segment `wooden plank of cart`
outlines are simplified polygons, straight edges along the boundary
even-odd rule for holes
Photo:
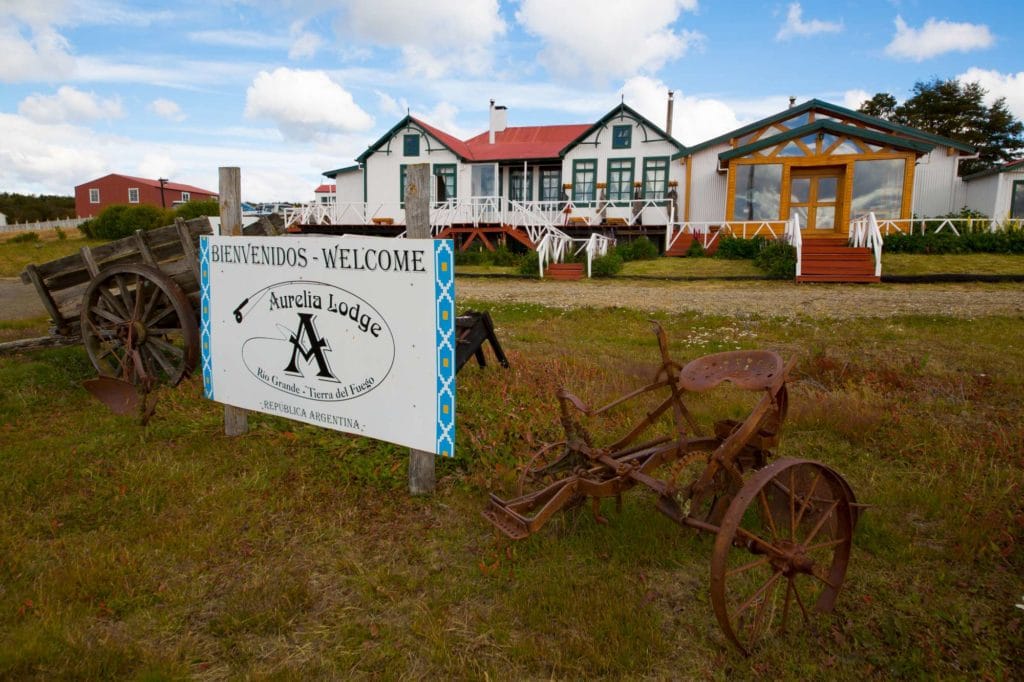
[[[213,233],[210,219],[202,217],[187,221],[178,219],[174,224],[144,231],[94,247],[83,247],[78,253],[37,265],[28,265],[20,278],[35,289],[52,322],[50,338],[34,340],[40,345],[82,342],[99,377],[86,382],[86,389],[119,414],[139,412],[144,420],[153,409],[144,398],[157,384],[177,385],[193,371],[200,353],[197,314],[199,303],[199,264],[197,256],[200,236]],[[283,222],[278,216],[264,217],[245,231],[249,234],[277,235],[282,232]]]

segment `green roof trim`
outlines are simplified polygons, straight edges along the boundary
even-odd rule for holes
[[[973,153],[977,150],[972,146],[955,140],[894,123],[820,100],[813,99],[719,136],[690,147],[686,151],[673,156],[675,160],[713,146],[729,142],[733,138],[740,137],[761,128],[790,118],[812,110],[817,109],[846,117],[868,125],[872,125],[921,140],[949,147],[968,153]]]
[[[821,120],[765,138],[757,140],[749,144],[722,152],[717,156],[720,160],[725,161],[752,153],[762,149],[774,146],[784,141],[825,130],[835,133],[855,137],[869,141],[912,150],[921,154],[925,154],[933,149],[935,145],[919,142],[843,124],[829,120]]]
[[[962,180],[966,182],[993,175],[1000,174],[1005,172],[1020,171],[1024,171],[1024,159],[1019,159],[997,167],[985,169],[963,177]]]
[[[562,159],[569,151],[589,136],[606,125],[609,121],[622,114],[626,114],[634,118],[663,137],[667,141],[679,150],[678,155],[672,157],[676,158],[686,154],[689,150],[684,145],[676,140],[661,128],[623,102],[611,110],[579,136],[563,148],[559,154]]]
[[[361,154],[355,160],[361,164],[363,163],[373,154],[386,144],[389,139],[399,131],[411,125],[415,126],[426,134],[437,140],[442,146],[450,151],[454,154],[462,161],[468,161],[467,157],[463,154],[457,151],[424,127],[420,122],[410,115],[407,115],[371,145]]]
[[[361,164],[356,164],[328,171],[322,172],[322,175],[329,178],[335,178],[341,174],[357,171],[361,168]]]

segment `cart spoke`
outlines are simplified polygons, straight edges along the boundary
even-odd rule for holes
[[[767,557],[764,557],[755,561],[739,567],[730,570],[725,573],[726,578],[738,574],[756,568],[769,562],[771,558]]]
[[[813,481],[807,494],[803,496],[802,504],[794,525],[794,533],[795,531],[795,526],[801,522],[806,511],[810,505],[813,494],[821,477],[821,471],[817,470]],[[795,540],[795,536],[791,539]]]
[[[123,318],[102,308],[95,304],[88,309],[96,316],[104,318],[106,320],[115,324],[120,324],[124,322]]]
[[[154,348],[156,339],[151,339],[143,347],[151,357],[153,357],[168,376],[175,376],[176,370],[173,364],[159,348]]]
[[[790,539],[791,541],[795,540],[796,517],[795,510],[795,494],[794,467],[789,468],[789,500],[790,522]]]
[[[798,588],[795,583],[795,579],[791,579],[792,587],[792,591],[796,601],[802,613],[805,624],[810,622],[809,614],[801,596]]]
[[[765,515],[773,540],[778,539],[778,533],[774,519],[768,504],[763,487],[758,493],[758,497]]]
[[[174,308],[172,305],[168,305],[168,306],[162,309],[157,311],[157,314],[146,322],[147,326],[155,324],[159,321],[163,319],[169,314],[174,312]]]
[[[114,313],[121,315],[122,319],[128,319],[129,315],[127,310],[113,292],[105,284],[97,289],[100,295],[108,304]]]
[[[808,553],[817,550],[837,546],[846,542],[848,538],[843,537],[832,540],[819,543],[805,548],[803,552]]]
[[[833,589],[838,589],[838,586],[833,584],[832,582],[821,575],[817,569],[812,569],[810,574],[815,578],[829,587]]]
[[[180,358],[184,357],[184,350],[157,337],[150,337],[148,341],[162,350],[176,358]]]
[[[839,500],[834,500],[826,512],[822,514],[817,523],[804,540],[804,544],[810,543],[816,536],[823,526],[832,516],[839,504]]]
[[[780,631],[784,633],[786,631],[786,627],[788,623],[788,618],[791,593],[795,592],[793,583],[794,579],[791,575],[787,580],[786,593],[785,592],[781,626]]]
[[[742,612],[749,608],[755,601],[765,594],[768,589],[777,582],[777,581],[783,574],[781,570],[778,570],[752,595],[742,604],[736,610],[733,615],[733,619],[738,619]]]

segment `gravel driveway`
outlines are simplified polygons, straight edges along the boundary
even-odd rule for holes
[[[792,317],[801,315],[834,318],[912,314],[972,317],[991,315],[1024,315],[1024,285],[1020,284],[797,284],[789,282],[729,281],[674,282],[651,280],[596,280],[573,282],[478,278],[456,278],[456,290],[459,301],[470,299],[487,302],[526,302],[566,308],[589,307],[620,307],[673,312],[694,311],[703,313]]]

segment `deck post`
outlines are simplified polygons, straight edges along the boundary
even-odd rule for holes
[[[430,196],[430,167],[428,163],[409,165],[407,169],[405,192],[406,236],[411,239],[429,239],[431,235],[429,210]],[[433,493],[436,485],[435,472],[435,454],[415,449],[409,449],[409,490],[411,495],[421,495]]]
[[[219,207],[222,235],[242,236],[241,218],[240,167],[219,167]],[[224,404],[224,430],[226,436],[238,436],[247,433],[248,427],[247,410],[233,406]]]

